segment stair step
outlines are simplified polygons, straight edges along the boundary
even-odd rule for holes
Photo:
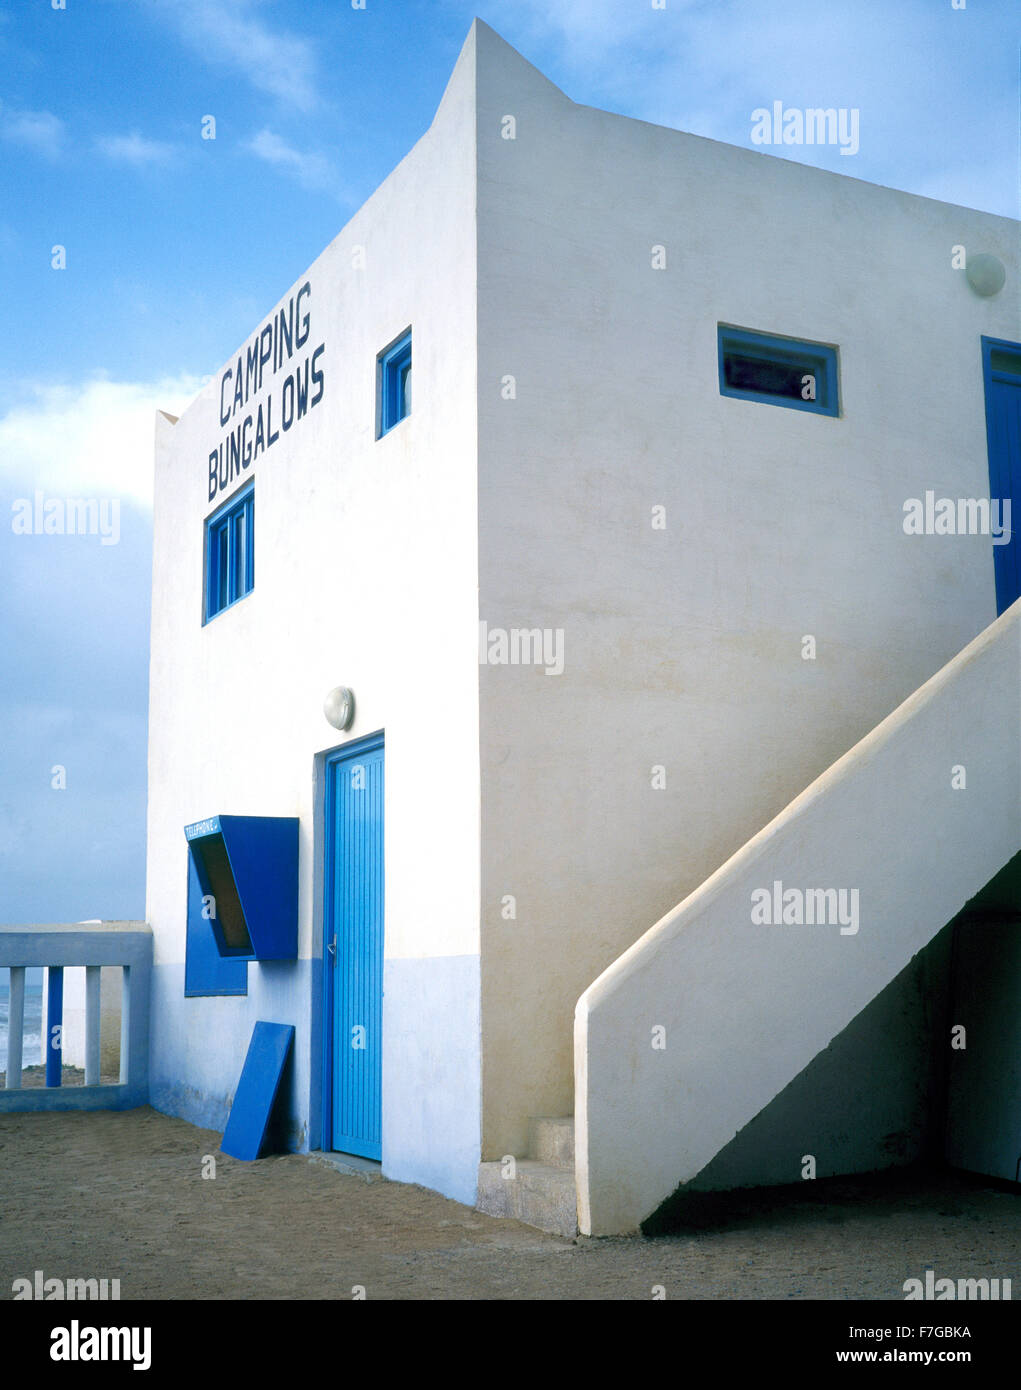
[[[534,1117],[529,1120],[529,1158],[551,1166],[574,1169],[575,1159],[574,1136],[575,1129],[573,1116],[565,1117]]]
[[[564,1236],[573,1237],[577,1231],[577,1195],[573,1168],[541,1163],[531,1159],[518,1159],[515,1165],[515,1177],[506,1177],[504,1163],[499,1161],[480,1163],[477,1208],[481,1211],[494,1216],[511,1217],[542,1230]]]

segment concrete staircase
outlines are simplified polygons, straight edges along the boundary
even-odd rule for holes
[[[477,1208],[490,1215],[512,1217],[524,1223],[561,1236],[572,1237],[577,1233],[577,1199],[575,1177],[574,1117],[536,1117],[529,1120],[528,1158],[480,1163]]]
[[[778,814],[700,886],[625,951],[579,998],[575,1017],[576,1176],[579,1228],[584,1236],[634,1232],[678,1187],[691,1181],[824,1050],[951,920],[1011,862],[1021,849],[1021,604],[1020,599]],[[854,894],[854,920],[838,923],[837,913],[764,915],[752,907],[793,884],[808,891]],[[857,1120],[849,1086],[845,1128],[852,1135]],[[966,770],[967,784],[956,783],[954,769]],[[657,1032],[668,1047],[649,1046]]]

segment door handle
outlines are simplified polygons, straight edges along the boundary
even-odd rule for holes
[[[327,945],[327,950],[331,956],[336,957],[337,939],[335,935]]]

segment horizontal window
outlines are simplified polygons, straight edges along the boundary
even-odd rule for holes
[[[254,485],[250,485],[206,520],[205,571],[205,622],[250,592],[254,585]]]
[[[835,416],[840,413],[836,348],[818,343],[800,341],[719,325],[718,333],[719,385],[723,395]]]

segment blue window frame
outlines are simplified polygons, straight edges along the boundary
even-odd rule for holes
[[[205,553],[205,618],[206,622],[250,592],[254,585],[254,482],[233,497],[207,519]]]
[[[377,438],[381,437],[391,429],[411,412],[412,335],[409,328],[404,334],[381,353],[378,358],[377,395],[378,399],[377,416]]]
[[[837,352],[833,346],[750,331],[720,324],[718,328],[719,387],[722,395],[833,416],[839,416],[839,394]]]
[[[1021,541],[1014,526],[1021,509],[1021,344],[982,335],[983,366],[990,489],[990,500],[999,499],[1001,506],[1001,520],[1008,540],[993,545],[994,575],[998,614],[1002,613],[1021,596]],[[1007,511],[1008,505],[1010,509],[1009,529]]]

